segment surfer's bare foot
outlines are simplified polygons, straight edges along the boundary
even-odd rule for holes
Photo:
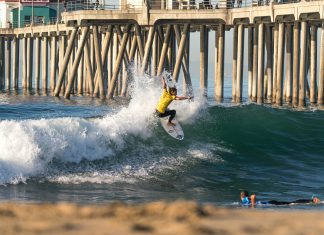
[[[172,122],[171,123],[170,121],[166,124],[170,126],[175,126],[176,124]]]

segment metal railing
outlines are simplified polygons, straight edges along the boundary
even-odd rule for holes
[[[166,10],[189,10],[196,9],[194,10],[228,9],[248,7],[253,7],[266,6],[272,4],[290,4],[297,3],[303,1],[307,2],[318,1],[324,1],[324,0],[166,0],[162,1],[152,0],[147,0],[148,8],[157,10],[161,9]],[[68,1],[64,2],[60,12],[69,12],[83,10],[125,10],[142,9],[143,5],[129,4],[124,5],[116,4],[106,4],[104,0],[76,0],[72,1]],[[12,28],[45,25],[50,25],[58,23],[61,23],[60,16],[58,21],[56,17],[54,17],[49,19],[47,18],[41,20],[27,21],[21,21],[20,25],[18,21],[14,22],[0,22],[0,28]]]
[[[226,0],[175,0],[169,1],[165,0],[163,4],[155,2],[156,1],[149,3],[149,9],[156,9],[175,10],[173,9],[188,10],[196,9],[198,10],[221,9],[227,9],[247,7],[252,7],[265,6],[270,5],[271,1],[274,4],[287,4],[299,2],[302,0]]]
[[[144,6],[141,4],[128,4],[124,5],[116,4],[110,4],[112,3],[107,4],[102,1],[90,1],[80,0],[76,0],[74,1],[69,1],[65,3],[64,7],[64,11],[68,12],[82,10],[112,10],[131,9],[140,9]]]
[[[25,27],[34,26],[49,25],[53,25],[61,22],[60,17],[58,21],[56,16],[51,18],[46,18],[42,20],[35,20],[37,19],[33,20],[35,21],[29,20],[20,21],[20,25],[18,21],[8,22],[6,23],[0,22],[0,28],[12,28]]]
[[[286,4],[297,3],[303,0],[163,0],[165,1],[148,0],[147,3],[149,9],[153,9],[174,10],[183,10],[196,9],[200,10],[217,9],[226,9],[246,7],[250,7],[265,6],[270,5],[271,1],[274,4]],[[116,4],[107,4],[102,0],[94,0],[92,1],[80,0],[66,2],[64,10],[68,12],[80,10],[123,10],[136,9],[140,9],[144,6],[141,4],[128,4],[124,5]],[[313,0],[305,0],[308,1],[315,1]]]

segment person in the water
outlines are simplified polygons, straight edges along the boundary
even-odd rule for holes
[[[275,200],[265,201],[258,201],[256,200],[256,196],[253,192],[250,196],[248,192],[249,191],[242,191],[240,194],[241,203],[244,205],[252,206],[257,205],[283,205],[302,204],[307,204],[312,203],[316,204],[321,202],[319,198],[316,196],[314,196],[310,199],[299,199],[292,201],[279,201]]]
[[[194,97],[186,96],[177,96],[177,89],[175,86],[168,89],[167,90],[167,85],[164,78],[162,79],[163,85],[163,91],[159,101],[156,107],[156,115],[159,117],[165,117],[170,116],[168,121],[168,125],[174,126],[175,125],[172,121],[174,118],[176,114],[176,110],[169,110],[168,107],[173,100],[182,100],[191,99]]]

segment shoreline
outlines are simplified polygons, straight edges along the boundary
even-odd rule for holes
[[[8,202],[0,202],[0,234],[12,235],[15,234],[89,234],[93,235],[106,234],[121,234],[125,235],[134,234],[187,234],[191,235],[206,234],[222,234],[226,235],[237,234],[274,234],[278,235],[293,234],[323,234],[324,230],[323,211],[291,210],[266,210],[250,208],[226,208],[216,207],[212,205],[200,205],[195,202],[189,201],[184,201],[168,202],[161,201],[132,205],[119,202],[94,205],[80,205],[68,203],[48,204],[36,204]]]

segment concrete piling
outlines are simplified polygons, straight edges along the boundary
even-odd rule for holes
[[[320,63],[319,74],[318,91],[318,98],[317,102],[319,106],[323,106],[324,102],[324,22],[322,22],[321,29],[321,38],[320,55]]]
[[[238,25],[234,25],[233,30],[233,50],[232,67],[232,102],[235,102],[236,98],[236,88],[237,70],[237,63],[238,45]]]
[[[250,100],[252,96],[252,92],[253,74],[253,29],[252,27],[248,27],[248,97]]]
[[[306,91],[306,75],[307,47],[307,23],[306,21],[302,21],[301,24],[301,33],[300,38],[301,36],[300,47],[300,62],[299,81],[299,89],[298,106],[300,107],[304,107],[305,105]]]
[[[277,65],[276,88],[276,104],[279,106],[281,106],[283,101],[283,70],[284,50],[284,44],[285,26],[283,22],[281,22],[279,23],[278,32],[278,53]]]
[[[32,37],[28,37],[27,40],[26,58],[26,68],[27,66],[26,75],[26,89],[30,89],[32,88],[32,84],[33,68],[33,43],[34,39]]]
[[[52,36],[51,38],[50,45],[50,80],[50,92],[54,92],[55,86],[55,82],[57,66],[56,55],[56,44],[57,46],[56,36]]]
[[[272,38],[272,29],[270,25],[267,25],[266,30],[266,36],[265,38],[266,42],[267,60],[266,66],[267,80],[267,99],[268,101],[272,102],[273,81],[273,59]]]
[[[295,22],[294,24],[293,49],[293,84],[292,103],[293,107],[294,107],[298,106],[298,102],[299,82],[299,73],[300,53],[300,24],[299,22]]]
[[[257,103],[261,104],[264,100],[264,44],[265,46],[264,39],[264,23],[259,23],[258,28],[258,84],[257,99]]]
[[[218,39],[217,55],[217,59],[216,82],[216,100],[217,102],[221,102],[223,100],[224,94],[224,58],[225,38],[225,25],[223,24],[219,24],[218,29],[218,35],[216,39]]]
[[[7,90],[10,90],[11,86],[11,39],[12,38],[8,37],[6,39],[5,55],[6,59],[5,66],[6,73],[5,80],[5,85]]]
[[[12,62],[12,74],[13,78],[12,81],[13,81],[12,85],[13,89],[17,90],[18,88],[19,82],[18,84],[19,76],[18,78],[19,72],[19,52],[19,39],[16,37],[14,37],[13,40],[13,46],[12,53],[13,57]]]
[[[40,87],[40,37],[36,37],[35,40],[35,64],[34,68],[35,74],[35,78],[34,87],[36,91],[39,91]]]
[[[207,96],[208,82],[208,34],[208,30],[205,25],[201,25],[200,28],[200,94],[203,96]]]
[[[253,73],[252,90],[252,101],[255,102],[257,101],[258,79],[257,81],[258,75],[258,28],[256,24],[254,28],[253,39]]]
[[[315,104],[317,100],[317,55],[317,26],[312,24],[311,29],[310,48],[310,102],[311,104]]]
[[[238,50],[237,59],[238,64],[237,65],[237,69],[236,88],[236,92],[235,101],[238,102],[242,102],[242,98],[243,82],[243,67],[244,59],[243,61],[244,55],[244,28],[243,24],[240,24],[238,27],[238,42],[237,46]]]
[[[292,25],[290,24],[286,24],[286,57],[285,55],[286,61],[286,72],[285,77],[286,81],[285,94],[285,98],[287,103],[291,103],[292,99],[292,82],[293,66],[292,61],[293,63],[292,56]]]
[[[48,82],[47,78],[48,74],[48,40],[47,36],[43,36],[42,39],[41,44],[42,42],[42,48],[41,52],[42,56],[41,55],[42,61],[42,89],[44,94],[46,94],[47,90],[47,86]],[[25,71],[24,67],[23,66],[23,71]]]

